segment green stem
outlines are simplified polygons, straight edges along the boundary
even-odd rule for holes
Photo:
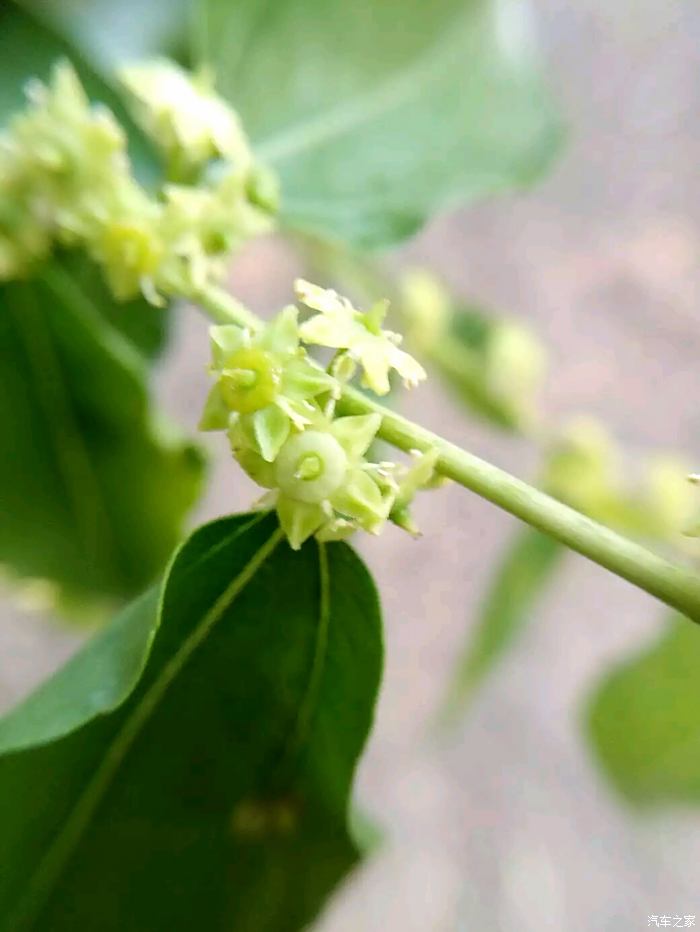
[[[596,522],[502,470],[384,407],[351,387],[346,387],[338,405],[339,413],[350,415],[378,413],[383,417],[378,435],[387,442],[404,451],[438,448],[439,456],[436,469],[444,476],[451,479],[619,576],[627,580],[700,624],[700,577],[689,569],[674,564],[623,536]],[[208,291],[191,297],[216,323],[233,323],[256,331],[263,323],[224,291]]]
[[[217,324],[233,324],[256,332],[264,323],[224,289],[210,288],[195,291],[185,296],[191,301],[202,308],[210,320]]]

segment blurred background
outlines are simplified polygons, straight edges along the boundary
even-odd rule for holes
[[[416,513],[425,537],[417,543],[392,527],[381,540],[359,543],[382,591],[387,641],[386,671],[374,730],[359,776],[359,800],[384,826],[385,843],[335,898],[318,926],[325,932],[392,930],[608,930],[645,928],[651,914],[699,914],[700,811],[692,809],[636,816],[622,804],[598,770],[579,733],[583,702],[602,671],[658,632],[664,610],[640,591],[571,554],[523,634],[452,733],[437,739],[429,728],[445,682],[500,554],[517,525],[513,519],[460,488],[450,487],[419,500]],[[529,323],[547,347],[551,366],[542,407],[558,422],[582,411],[603,418],[632,458],[653,449],[679,450],[700,465],[697,389],[700,206],[695,179],[700,152],[700,10],[694,0],[579,0],[577,4],[539,0],[539,25],[555,88],[569,126],[568,146],[548,180],[526,195],[504,197],[436,220],[401,253],[398,261],[428,266],[455,292]],[[73,651],[84,635],[7,600],[0,617],[0,706],[8,707]],[[469,419],[435,380],[401,401],[404,413],[525,479],[534,475],[538,458],[531,445]],[[173,350],[159,373],[158,391],[164,407],[194,432],[205,390],[208,349],[199,318],[184,310],[178,318]],[[235,293],[263,312],[288,302],[298,260],[281,241],[267,241],[250,248],[235,264]],[[214,479],[196,520],[248,507],[254,492],[228,458],[222,436],[209,441],[214,462]]]

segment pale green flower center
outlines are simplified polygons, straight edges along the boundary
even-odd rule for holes
[[[317,454],[310,453],[303,456],[299,462],[295,477],[307,481],[318,479],[322,475],[324,468],[323,462]]]
[[[325,500],[340,488],[346,476],[348,461],[346,453],[334,437],[320,431],[308,430],[290,438],[281,449],[275,464],[275,473],[278,486],[282,493],[298,501],[317,504]]]
[[[273,403],[277,395],[281,378],[281,370],[271,355],[259,349],[250,348],[240,350],[232,354],[226,361],[226,365],[221,374],[221,392],[225,403],[230,409],[239,413],[250,413],[261,409]]]

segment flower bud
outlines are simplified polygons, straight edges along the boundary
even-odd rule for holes
[[[215,95],[209,75],[204,73],[194,76],[189,75],[175,63],[163,59],[146,63],[121,68],[120,77],[122,83],[134,100],[134,115],[144,130],[161,149],[172,164],[197,168],[210,159],[220,157],[232,161],[239,167],[247,166],[251,160],[250,149],[236,114],[223,99]]]
[[[452,314],[450,295],[439,280],[429,272],[419,269],[409,269],[404,275],[401,281],[402,310],[407,321],[406,336],[408,344],[421,352],[429,354],[433,346],[447,334]]]

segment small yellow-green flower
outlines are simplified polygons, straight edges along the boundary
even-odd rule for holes
[[[60,224],[79,234],[83,232],[87,220],[93,220],[96,203],[104,192],[120,185],[129,172],[125,133],[107,108],[91,104],[73,67],[65,60],[54,66],[49,84],[34,79],[27,84],[28,107],[11,119],[6,144],[15,156],[25,174],[30,176],[35,208],[41,207],[54,219],[58,211]]]
[[[10,278],[24,274],[34,261],[45,257],[56,241],[70,245],[94,236],[114,204],[133,192],[124,132],[108,110],[90,103],[73,68],[65,61],[54,67],[49,84],[34,80],[27,87],[29,105],[11,120],[7,130],[0,135],[0,278]]]
[[[160,209],[145,198],[141,208],[131,213],[118,211],[113,218],[105,219],[87,245],[91,256],[101,265],[108,284],[117,300],[128,300],[141,292],[154,305],[164,304],[159,292],[159,270],[165,254],[165,247],[160,230]]]
[[[247,240],[268,231],[272,224],[270,212],[249,201],[248,176],[233,170],[228,172],[214,185],[197,187],[173,184],[165,186],[160,231],[165,250],[165,258],[158,275],[158,286],[166,293],[188,293],[202,289],[211,281],[220,281],[225,277],[231,254]]]
[[[424,354],[429,354],[433,347],[448,336],[452,315],[452,303],[449,293],[440,280],[430,273],[422,269],[409,269],[403,275],[401,281],[401,308],[406,324],[405,330],[407,343]]]
[[[410,466],[396,469],[394,476],[396,484],[396,489],[390,515],[392,521],[415,537],[419,536],[420,532],[411,514],[410,507],[417,492],[432,487],[440,477],[436,477],[435,469],[439,454],[437,448],[431,448],[425,452],[413,451],[414,458]]]
[[[487,395],[503,406],[505,410],[510,411],[518,424],[530,424],[536,417],[537,401],[543,385],[547,368],[546,354],[542,345],[528,328],[514,320],[503,320],[493,325],[487,345],[484,363],[484,388]]]
[[[211,371],[217,380],[208,397],[200,426],[204,430],[226,430],[234,458],[253,481],[267,490],[258,505],[275,509],[290,545],[297,550],[312,534],[322,541],[341,540],[361,529],[377,535],[389,518],[414,535],[418,532],[408,509],[417,490],[430,486],[438,453],[434,449],[418,455],[408,468],[391,462],[370,462],[365,456],[381,425],[381,414],[335,417],[335,406],[342,393],[342,385],[356,369],[348,351],[336,355],[326,371],[308,357],[300,343],[301,333],[296,306],[289,306],[256,334],[233,325],[211,327],[212,362]]]
[[[390,390],[389,373],[394,368],[408,387],[414,386],[426,378],[425,370],[413,357],[399,348],[401,336],[391,331],[380,329],[388,308],[388,302],[379,302],[367,312],[357,311],[349,301],[330,289],[324,289],[300,279],[295,282],[295,290],[298,300],[309,308],[319,312],[300,326],[301,339],[308,343],[347,351],[363,368],[363,385],[382,396]]]
[[[156,306],[173,294],[191,295],[224,277],[231,253],[246,240],[269,229],[277,203],[276,179],[254,161],[235,114],[209,90],[192,82],[177,66],[162,62],[128,69],[127,81],[144,81],[138,111],[172,158],[172,175],[194,181],[190,167],[216,158],[197,187],[171,183],[154,196],[141,187],[132,172],[125,133],[108,109],[90,102],[73,68],[66,61],[57,64],[47,85],[35,79],[28,86],[29,105],[12,119],[7,130],[0,134],[0,280],[24,276],[57,245],[83,248],[101,267],[114,296],[123,301],[141,292]]]
[[[298,311],[293,305],[282,310],[257,336],[232,324],[210,328],[212,355],[211,373],[217,378],[206,403],[200,426],[204,430],[229,429],[232,447],[251,449],[267,463],[274,461],[290,433],[293,424],[300,429],[310,422],[308,417],[316,410],[310,401],[323,394],[334,394],[338,382],[308,357],[299,342]]]
[[[393,502],[393,494],[382,488],[376,479],[376,466],[363,459],[381,423],[381,417],[376,414],[344,417],[331,420],[318,411],[309,427],[303,431],[293,430],[280,451],[264,483],[275,490],[267,500],[275,506],[281,525],[293,549],[298,549],[309,536],[316,534],[320,540],[337,540],[348,536],[359,528],[377,534],[386,521]]]
[[[671,543],[683,548],[683,534],[690,534],[688,523],[693,510],[692,489],[687,480],[688,464],[680,458],[667,454],[650,456],[638,463],[633,472],[626,468],[620,447],[602,425],[589,418],[579,418],[569,425],[558,437],[546,460],[543,482],[546,491],[580,511],[607,525],[639,537]]]
[[[136,102],[135,115],[144,129],[172,163],[195,168],[214,158],[220,157],[232,162],[239,168],[248,167],[252,161],[249,145],[236,114],[230,106],[214,92],[212,79],[207,73],[191,76],[177,65],[167,59],[124,67],[120,73],[121,80]]]

